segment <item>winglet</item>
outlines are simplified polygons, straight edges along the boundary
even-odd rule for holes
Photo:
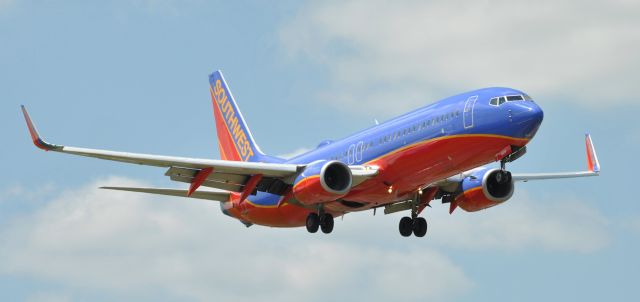
[[[26,122],[33,142],[37,147],[46,151],[53,150],[58,150],[62,148],[62,146],[51,144],[48,143],[41,138],[26,109],[24,105],[20,105]]]
[[[600,166],[596,152],[591,137],[589,133],[586,133],[585,136],[586,149],[587,157],[588,170],[592,172],[599,173],[600,171]]]

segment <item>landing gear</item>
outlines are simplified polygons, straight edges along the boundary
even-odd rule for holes
[[[306,221],[306,228],[309,233],[315,233],[317,232],[320,225],[320,218],[318,214],[314,213],[311,213],[307,216]]]
[[[330,214],[326,214],[326,213],[321,216],[320,217],[320,227],[323,233],[328,234],[332,232],[334,225],[334,219],[332,215]]]
[[[493,175],[495,182],[501,185],[506,184],[511,182],[512,176],[510,172],[505,170],[501,170],[496,173]]]
[[[413,233],[417,237],[424,237],[427,232],[427,222],[425,218],[421,217],[417,217],[412,219],[411,217],[403,217],[400,221],[399,226],[399,230],[400,234],[404,237],[409,237]]]
[[[413,234],[417,237],[423,237],[426,235],[427,231],[427,223],[426,219],[422,217],[419,217],[413,220]]]
[[[399,226],[399,230],[400,234],[404,237],[407,237],[411,235],[413,228],[413,221],[414,220],[409,217],[402,217],[400,221]]]
[[[404,217],[400,219],[399,226],[399,230],[400,234],[404,237],[409,237],[413,233],[417,237],[424,237],[427,232],[427,223],[426,219],[422,217],[418,217],[418,215],[421,210],[418,209],[418,202],[420,199],[420,193],[416,193],[416,194],[411,205],[411,217]]]
[[[512,178],[512,176],[510,172],[506,170],[506,166],[507,160],[506,158],[500,161],[500,164],[501,168],[499,172],[494,174],[494,178],[497,183],[502,185],[511,182]]]
[[[308,215],[306,219],[306,228],[309,233],[316,233],[320,228],[323,233],[327,234],[331,233],[334,227],[334,219],[332,215],[327,213],[318,214],[314,212]]]

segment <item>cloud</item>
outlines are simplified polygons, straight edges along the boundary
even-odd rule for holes
[[[248,301],[269,297],[279,301],[326,300],[327,293],[340,293],[341,299],[400,300],[444,299],[467,292],[473,285],[464,272],[445,255],[431,248],[399,245],[372,245],[360,236],[350,236],[348,232],[335,237],[322,234],[308,235],[304,229],[273,229],[261,227],[246,228],[236,221],[220,214],[218,202],[157,197],[140,194],[94,189],[103,185],[145,185],[132,179],[113,177],[63,192],[32,213],[16,216],[0,232],[0,274],[21,275],[52,281],[68,286],[71,291],[75,288],[101,290],[121,296],[135,297],[158,293],[158,287],[175,299],[234,301]],[[394,240],[405,241],[393,232]]]
[[[434,208],[425,211],[430,227],[428,238],[403,238],[397,234],[397,221],[401,215],[372,216],[370,211],[350,214],[336,222],[336,231],[330,236],[322,234],[307,234],[304,229],[275,229],[256,226],[247,229],[238,222],[220,214],[219,203],[94,189],[104,185],[146,186],[141,182],[126,178],[112,177],[60,193],[32,213],[19,213],[6,223],[0,233],[0,274],[26,276],[63,285],[66,294],[79,289],[115,294],[119,297],[154,296],[160,287],[169,299],[247,301],[268,297],[281,301],[308,300],[325,300],[327,292],[339,293],[340,299],[387,300],[453,300],[470,292],[476,285],[445,251],[456,250],[496,253],[507,251],[553,251],[586,253],[599,251],[608,245],[607,221],[598,211],[575,199],[566,196],[534,198],[521,190],[506,204],[478,213],[457,212],[448,216],[445,206],[434,203]],[[32,300],[67,299],[72,296],[37,292],[32,295]]]
[[[440,231],[433,235],[434,240],[446,245],[462,248],[520,250],[534,248],[555,251],[590,253],[601,250],[609,245],[611,238],[608,228],[609,222],[601,213],[584,202],[567,196],[555,196],[551,198],[539,196],[535,198],[520,190],[514,199],[500,206],[476,213],[455,213],[450,217],[442,211],[433,218],[434,222],[444,226],[446,230]]]
[[[0,203],[5,202],[9,202],[14,201],[19,199],[21,202],[25,200],[29,201],[33,201],[37,200],[42,199],[52,194],[56,188],[55,184],[50,183],[34,188],[27,188],[21,185],[17,184],[10,185],[4,188],[0,189]]]
[[[640,25],[640,3],[636,1],[613,1],[597,0],[586,3],[582,1],[452,1],[444,2],[422,1],[348,0],[311,2],[283,25],[280,34],[282,45],[292,57],[312,60],[325,68],[333,80],[330,98],[319,91],[318,97],[332,103],[336,108],[351,111],[366,105],[370,112],[393,114],[432,102],[439,98],[471,89],[489,86],[508,86],[528,91],[540,102],[570,101],[595,108],[620,105],[635,104],[635,82],[640,81],[640,56],[640,32],[636,30]]]
[[[433,208],[427,208],[422,215],[427,218],[429,225],[427,239],[430,244],[446,249],[488,251],[494,253],[498,251],[545,251],[575,253],[595,253],[609,246],[611,238],[609,221],[596,209],[584,202],[565,194],[553,196],[532,196],[525,190],[518,188],[513,198],[501,205],[480,212],[468,213],[458,208],[452,215],[448,215],[448,205],[443,205],[436,201],[432,201]],[[361,214],[351,214],[344,218],[345,226],[335,226],[341,232],[349,232],[354,236],[369,236],[365,241],[378,241],[381,236],[388,240],[385,236],[397,234],[397,223],[400,217],[409,214],[405,213],[373,218],[369,212]]]

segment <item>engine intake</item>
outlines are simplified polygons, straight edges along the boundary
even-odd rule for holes
[[[326,163],[322,168],[320,174],[320,179],[322,187],[327,191],[336,194],[346,194],[350,190],[352,183],[352,176],[351,171],[347,165],[341,162],[337,161],[332,161]]]
[[[512,197],[514,190],[514,184],[510,172],[497,169],[483,169],[466,178],[462,182],[462,192],[455,197],[455,201],[459,207],[468,212],[473,212],[488,208],[497,205],[506,201]]]
[[[512,195],[514,191],[514,185],[511,177],[511,173],[507,171],[503,171],[499,169],[495,169],[487,171],[483,177],[482,181],[482,185],[483,191],[488,199],[498,202],[503,202],[509,199]]]
[[[296,178],[293,189],[293,193],[297,200],[306,205],[319,203],[336,200],[348,194],[352,185],[352,176],[350,168],[345,164],[339,161],[319,161],[311,164],[306,167],[302,174]]]

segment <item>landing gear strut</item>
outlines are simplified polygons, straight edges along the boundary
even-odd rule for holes
[[[500,162],[501,170],[497,173],[496,173],[494,177],[496,182],[499,184],[505,184],[511,182],[511,177],[512,177],[510,172],[506,170],[506,164],[507,160],[503,158]]]
[[[323,233],[327,234],[331,233],[334,227],[334,217],[328,213],[324,213],[324,211],[320,210],[320,214],[313,212],[308,215],[306,219],[306,228],[309,233],[316,233],[320,228]]]
[[[404,217],[400,219],[399,226],[399,230],[400,234],[404,237],[409,237],[413,233],[417,237],[425,237],[428,228],[426,219],[422,217],[418,217],[418,208],[419,194],[416,194],[416,196],[414,199],[411,210],[411,217]]]

